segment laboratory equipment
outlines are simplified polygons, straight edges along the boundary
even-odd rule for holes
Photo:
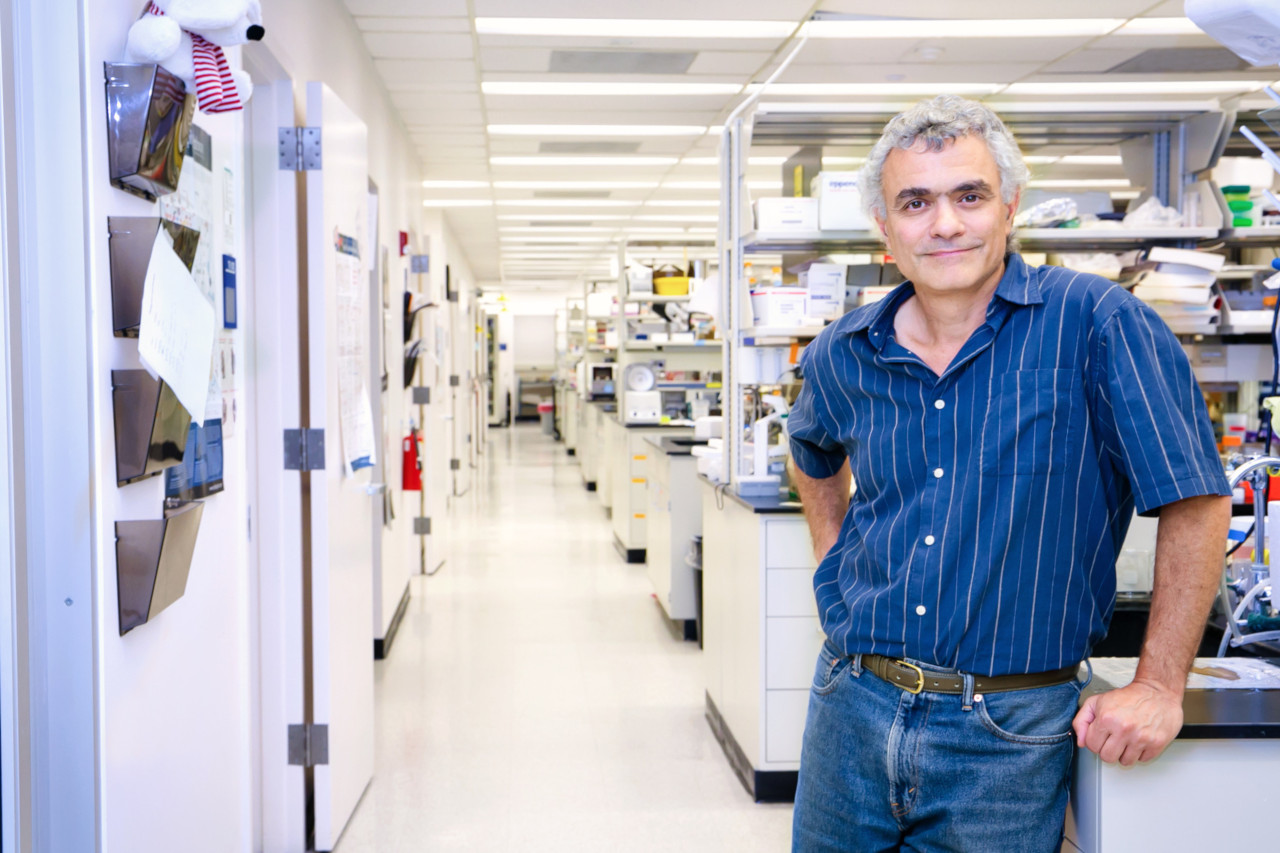
[[[753,463],[752,474],[739,479],[738,493],[744,497],[775,496],[782,485],[781,474],[771,472],[771,459],[776,459],[783,464],[787,453],[785,421],[789,408],[783,396],[766,394],[761,396],[761,402],[768,412],[752,424],[752,457]],[[770,427],[776,423],[782,427],[782,443],[777,445],[770,444]]]
[[[656,424],[661,422],[663,404],[662,393],[656,389],[657,377],[652,365],[644,362],[637,362],[627,366],[623,375],[624,396],[623,409],[623,424]]]
[[[1280,457],[1256,456],[1248,459],[1236,454],[1230,460],[1233,468],[1227,479],[1232,490],[1247,481],[1253,490],[1254,527],[1253,540],[1255,544],[1251,560],[1235,572],[1229,565],[1220,578],[1219,599],[1225,622],[1223,637],[1218,650],[1218,657],[1224,657],[1228,649],[1260,642],[1280,641],[1280,615],[1272,588],[1272,575],[1280,575],[1280,540],[1272,544],[1268,537],[1280,522],[1280,501],[1267,502],[1271,470],[1280,469]]]
[[[590,380],[588,388],[587,399],[613,398],[615,391],[615,365],[611,363],[603,364],[590,364],[588,368],[590,372]]]

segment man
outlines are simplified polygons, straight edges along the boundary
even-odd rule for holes
[[[1028,173],[1012,136],[994,112],[977,103],[945,95],[917,105],[889,122],[859,178],[865,201],[906,281],[881,302],[856,309],[827,328],[803,354],[804,388],[789,418],[794,472],[819,559],[814,588],[826,640],[816,670],[804,738],[792,842],[796,851],[1058,851],[1075,744],[1123,766],[1156,758],[1182,727],[1182,691],[1217,585],[1229,516],[1229,493],[1202,398],[1181,346],[1156,314],[1110,281],[1054,267],[1029,268],[1013,250],[1012,223]],[[1106,632],[1115,598],[1115,562],[1133,509],[1160,517],[1151,616],[1134,684],[1079,703],[1078,665]]]

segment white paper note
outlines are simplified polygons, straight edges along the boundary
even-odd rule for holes
[[[144,285],[139,333],[139,353],[144,365],[171,386],[183,407],[197,419],[204,414],[210,391],[210,374],[216,330],[215,312],[172,247],[166,232],[161,228],[154,243]]]
[[[343,455],[348,473],[376,465],[376,444],[369,393],[365,379],[368,375],[368,352],[364,342],[368,331],[367,306],[369,293],[359,258],[336,250],[336,278],[338,373],[339,401]]]

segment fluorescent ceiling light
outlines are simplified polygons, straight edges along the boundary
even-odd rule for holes
[[[902,18],[895,20],[833,20],[811,21],[805,24],[803,32],[812,38],[871,39],[878,38],[892,39],[1001,38],[1101,36],[1125,24],[1125,18],[1013,19],[941,19],[927,20]]]
[[[1000,93],[1004,95],[1040,95],[1063,96],[1100,94],[1098,95],[1223,94],[1260,90],[1267,82],[1260,80],[1229,80],[1143,81],[1134,81],[1078,82],[1027,82],[1011,84]],[[991,105],[998,111],[1002,109],[1003,105]],[[1152,104],[1151,108],[1157,108],[1159,104]]]
[[[678,157],[621,156],[617,157],[601,156],[586,157],[570,156],[541,156],[496,156],[490,158],[490,164],[495,165],[540,166],[667,166],[678,163]]]
[[[556,214],[501,214],[495,217],[499,220],[514,221],[539,221],[556,222],[560,221],[579,222],[587,220],[596,221],[612,221],[629,220],[630,216],[618,214],[604,215],[599,215],[588,213],[577,213],[567,212]]]
[[[481,83],[482,93],[492,95],[544,96],[592,96],[603,97],[626,96],[688,96],[735,95],[742,91],[743,85],[735,83],[634,83],[588,82],[520,81],[486,81]]]
[[[651,199],[644,202],[644,207],[678,207],[682,208],[697,207],[720,207],[720,201],[716,200],[690,200],[686,199],[672,200]]]
[[[783,156],[770,155],[766,156],[749,156],[747,165],[756,166],[772,166],[784,164],[790,158]],[[710,157],[702,156],[693,156],[680,159],[680,165],[719,165],[719,158],[715,156]]]
[[[718,190],[720,186],[720,181],[667,181],[662,183],[661,188],[666,189],[697,190]],[[782,181],[771,181],[755,180],[746,182],[749,188],[757,190],[780,190],[782,186]]]
[[[1118,200],[1129,200],[1137,198],[1141,195],[1140,191],[1134,190],[1126,190],[1122,191],[1112,191],[1110,194],[1110,198]]]
[[[825,167],[827,164],[834,165],[856,165],[866,163],[867,157],[843,156],[823,156],[822,158],[822,162]]]
[[[791,35],[797,27],[792,21],[730,20],[675,20],[653,19],[565,18],[541,17],[534,18],[498,17],[477,17],[474,22],[478,35],[503,35],[616,38],[685,38],[708,39],[722,38],[755,39],[783,39]]]
[[[1074,155],[1052,156],[1028,155],[1023,158],[1026,163],[1030,165],[1062,164],[1067,165],[1122,165],[1122,157],[1118,155]]]
[[[601,207],[631,207],[639,204],[639,200],[587,199],[501,199],[494,202],[499,206],[553,207],[584,208]]]
[[[430,199],[423,202],[424,207],[440,208],[457,207],[485,207],[493,205],[493,201],[489,199]]]
[[[1081,179],[1079,180],[1032,180],[1028,182],[1028,186],[1034,188],[1094,188],[1127,187],[1131,185],[1129,179]]]
[[[635,137],[695,136],[704,135],[709,129],[705,126],[679,125],[509,125],[491,124],[487,127],[489,135],[504,136],[535,136],[540,137],[573,136],[597,137],[610,136]]]
[[[889,96],[893,95],[924,96],[943,94],[976,95],[990,95],[1002,89],[1004,84],[990,83],[935,83],[774,83],[767,88],[769,96],[807,96],[820,97],[843,96]],[[751,84],[750,90],[755,91],[762,84]]]
[[[498,228],[499,232],[516,233],[550,234],[560,232],[570,235],[580,233],[615,233],[622,226],[561,226],[550,225],[546,226],[503,226]]]
[[[545,189],[560,190],[628,189],[650,189],[658,187],[658,182],[654,181],[494,181],[493,186],[498,189],[516,189],[539,190]]]
[[[528,260],[533,259],[538,260],[550,257],[562,257],[580,259],[595,259],[608,256],[599,252],[585,252],[581,251],[567,252],[563,250],[557,250],[552,254],[550,250],[530,251],[525,250],[521,251],[505,251],[500,255],[504,259],[521,259]]]
[[[490,182],[486,180],[482,181],[460,180],[424,180],[422,183],[423,188],[432,189],[462,189],[487,188],[490,186]]]
[[[676,214],[650,214],[648,215],[638,215],[633,218],[637,221],[649,221],[662,222],[666,221],[683,222],[688,222],[715,223],[719,221],[718,215]]]
[[[600,236],[588,237],[577,241],[570,235],[562,236],[500,236],[499,240],[506,244],[529,243],[555,243],[570,246],[581,244],[601,244],[610,242],[607,237]]]
[[[1187,17],[1153,17],[1151,18],[1135,18],[1129,21],[1115,31],[1115,35],[1198,35],[1204,32]]]

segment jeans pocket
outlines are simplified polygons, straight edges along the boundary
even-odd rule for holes
[[[1077,709],[1080,692],[1078,683],[1073,681],[1061,685],[983,695],[982,700],[975,703],[974,712],[982,726],[996,738],[1013,744],[1053,746],[1069,741],[1074,735],[1071,725]]]
[[[847,671],[852,661],[851,657],[842,655],[835,651],[829,642],[824,642],[820,650],[818,660],[813,679],[812,691],[819,695],[825,695],[833,691],[838,684],[841,675]]]

